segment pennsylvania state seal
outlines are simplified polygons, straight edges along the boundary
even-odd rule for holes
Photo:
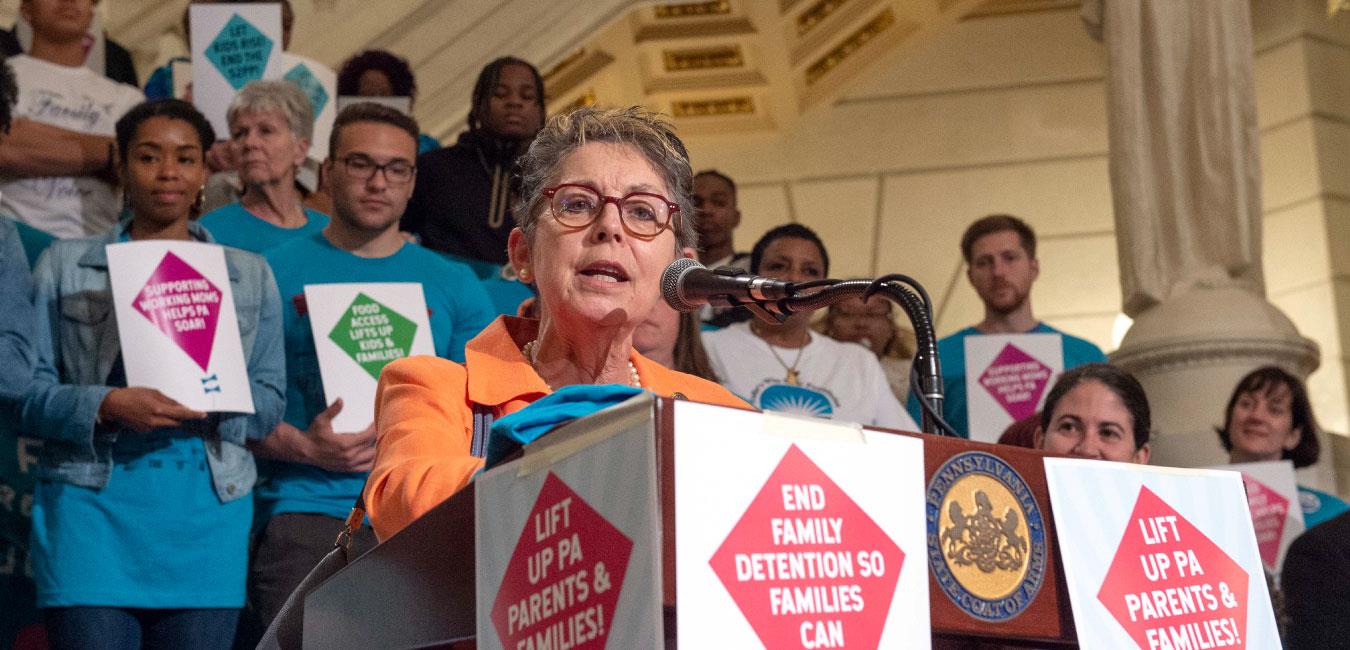
[[[953,456],[934,473],[926,491],[929,563],[939,587],[954,604],[972,617],[989,622],[1007,621],[1021,614],[1035,598],[1043,582],[1046,563],[1045,529],[1041,511],[1030,489],[1020,475],[1002,459],[986,452],[970,451]]]

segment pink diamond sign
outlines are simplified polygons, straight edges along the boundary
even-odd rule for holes
[[[218,287],[173,252],[167,252],[133,302],[133,308],[151,322],[189,356],[205,372],[209,366],[220,313],[222,294]]]
[[[1290,506],[1290,500],[1268,486],[1243,472],[1242,477],[1256,535],[1258,548],[1263,564],[1272,571],[1276,566]]]
[[[1020,420],[1035,413],[1041,398],[1054,375],[1054,370],[1042,363],[1013,344],[1009,343],[1003,347],[994,360],[979,378],[979,383],[1014,420]]]

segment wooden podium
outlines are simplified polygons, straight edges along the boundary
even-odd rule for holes
[[[1074,636],[1046,487],[1041,451],[909,433],[887,432],[922,439],[930,523],[929,559],[929,587],[934,648],[979,647],[980,641],[995,640],[1005,644],[1041,647],[1073,644]],[[306,600],[304,630],[306,648],[471,648],[476,622],[474,485],[470,485],[388,540],[361,557],[311,593]],[[662,599],[665,606],[667,647],[673,647],[676,593],[675,446],[674,401],[658,397],[648,400],[655,437],[657,484],[660,502]],[[992,528],[999,553],[981,555],[990,536],[974,532],[976,518],[989,513],[1015,521],[1013,501],[1021,504],[1015,533],[998,540],[1000,528]],[[1019,556],[1024,562],[1001,574],[980,571],[991,564],[1008,565]],[[587,418],[566,424],[564,428],[586,427]],[[1005,494],[998,481],[1009,486]]]

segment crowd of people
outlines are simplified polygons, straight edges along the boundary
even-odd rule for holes
[[[373,102],[351,102],[337,115],[323,161],[309,160],[315,117],[307,95],[289,81],[251,81],[233,97],[222,134],[189,102],[173,98],[172,64],[158,69],[142,92],[110,53],[105,72],[84,67],[93,4],[88,0],[22,0],[20,10],[34,37],[28,50],[14,49],[0,69],[0,501],[0,646],[67,648],[250,648],[306,574],[328,552],[354,501],[363,495],[372,526],[355,533],[355,552],[373,547],[470,482],[482,465],[481,416],[504,417],[568,386],[617,385],[721,405],[793,412],[913,432],[922,418],[910,377],[916,341],[887,301],[857,298],[831,306],[821,319],[800,313],[770,324],[732,307],[679,313],[660,300],[661,272],[679,256],[795,283],[829,278],[827,243],[805,225],[789,222],[768,231],[746,253],[734,244],[741,217],[735,180],[716,169],[694,173],[692,157],[666,120],[638,109],[581,109],[548,118],[539,70],[521,58],[501,57],[482,70],[473,89],[467,131],[443,148],[404,110]],[[1065,371],[1048,391],[1041,411],[1010,426],[1001,441],[1101,461],[1149,463],[1152,423],[1145,389],[1092,344],[1036,319],[1030,295],[1039,273],[1035,231],[1018,216],[992,215],[975,220],[957,243],[985,316],[937,343],[946,385],[940,418],[968,438],[965,339],[994,334],[1058,335]],[[223,247],[255,412],[200,412],[148,387],[129,385],[112,297],[107,245],[146,240],[202,241]],[[381,373],[374,420],[358,431],[334,429],[344,401],[327,402],[305,295],[306,285],[412,282],[423,287],[435,354],[392,361]],[[1236,463],[1286,459],[1303,468],[1318,461],[1318,427],[1300,378],[1269,366],[1242,378],[1222,414],[1216,440]],[[409,63],[388,51],[366,51],[347,60],[337,76],[341,96],[416,98]],[[1299,486],[1310,538],[1347,522],[1346,505],[1334,495]],[[1329,621],[1303,581],[1287,586],[1292,620]],[[1298,544],[1321,553],[1329,542]]]

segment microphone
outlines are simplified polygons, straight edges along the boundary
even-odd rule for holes
[[[694,311],[704,304],[735,305],[750,302],[758,303],[775,301],[790,297],[794,294],[794,287],[792,283],[749,274],[739,269],[725,269],[709,270],[696,260],[689,258],[679,258],[670,264],[663,273],[661,283],[663,296],[667,304],[678,311],[687,312]]]

